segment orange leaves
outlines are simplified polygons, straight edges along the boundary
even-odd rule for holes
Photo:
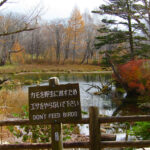
[[[25,53],[23,49],[19,43],[19,42],[16,41],[13,46],[12,49],[13,52],[14,50],[14,53],[12,53],[12,60],[13,62],[23,64],[25,60]]]
[[[76,54],[76,50],[80,48],[79,47],[78,45],[80,45],[81,39],[78,38],[81,37],[82,34],[81,34],[84,30],[84,22],[81,14],[80,13],[80,12],[77,7],[75,7],[70,18],[68,22],[68,27],[70,28],[72,41],[73,47],[73,58],[72,56],[73,63],[75,62]]]
[[[128,63],[118,66],[118,71],[122,79],[123,83],[127,85],[129,89],[129,91],[135,91],[140,94],[143,94],[147,92],[150,92],[150,70],[146,68],[144,64],[148,64],[146,63],[150,61],[145,59],[140,59],[138,60],[133,60],[128,62]]]
[[[79,10],[77,10],[79,9],[75,7],[70,18],[68,22],[68,29],[70,32],[72,36],[70,37],[75,38],[75,42],[76,44],[76,39],[80,34],[81,33],[84,31],[84,23],[82,15],[81,15]]]
[[[144,61],[147,61],[145,60],[133,60],[131,61],[130,61],[127,63],[119,66],[118,69],[121,76],[123,80],[123,82],[129,81],[127,82],[136,81],[137,81],[141,79],[142,77],[142,65]]]
[[[69,21],[69,26],[73,32],[77,32],[79,35],[79,33],[84,31],[84,23],[81,13],[80,15],[80,10],[79,12],[78,8],[75,7],[72,13],[71,17]]]
[[[145,88],[143,84],[141,83],[134,82],[130,82],[129,81],[128,86],[130,88],[130,92],[132,90],[137,90],[135,91],[141,94],[143,94],[145,92]]]

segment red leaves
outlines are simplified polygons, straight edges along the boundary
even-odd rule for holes
[[[133,60],[128,62],[128,63],[118,66],[118,71],[122,79],[123,83],[127,85],[129,89],[129,91],[135,91],[140,94],[144,94],[146,92],[150,92],[150,70],[149,63],[150,65],[150,60],[142,59],[138,59],[140,60]]]

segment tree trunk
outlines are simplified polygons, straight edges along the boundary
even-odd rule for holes
[[[64,56],[64,58],[63,65],[65,62],[69,57],[69,48],[68,45],[65,49]]]
[[[75,30],[74,41],[73,54],[73,63],[75,63],[76,53],[76,32]]]
[[[132,27],[131,20],[131,11],[130,13],[131,10],[130,5],[128,0],[127,0],[127,4],[128,14],[128,22],[129,36],[130,50],[131,54],[131,58],[134,59],[134,48],[133,35]]]
[[[83,58],[81,62],[82,65],[85,61],[87,56],[87,51],[89,50],[86,50]]]
[[[12,53],[8,52],[8,59],[10,64],[12,64],[11,58],[11,54]]]
[[[107,60],[108,58],[108,62],[109,62],[112,69],[117,79],[126,92],[128,93],[128,89],[126,85],[124,84],[120,75],[117,71],[114,64],[109,55],[106,51],[105,53]]]
[[[90,53],[90,41],[87,42],[87,47],[83,58],[81,62],[82,65],[85,61],[87,58],[87,63],[88,65],[88,60]]]

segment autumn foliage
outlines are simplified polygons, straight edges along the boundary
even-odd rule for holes
[[[22,50],[22,51],[15,53],[12,54],[12,61],[16,63],[23,64],[25,60],[24,56],[25,58],[25,52]],[[12,50],[19,51],[19,50],[23,49],[19,42],[17,41],[16,41],[13,46],[12,49]]]
[[[146,59],[140,59],[136,60],[132,60],[125,64],[121,65],[118,66],[118,73],[119,73],[123,83],[125,85],[128,87],[129,91],[139,93],[137,94],[142,94],[149,93],[150,91],[150,60]]]

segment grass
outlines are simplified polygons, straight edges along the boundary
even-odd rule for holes
[[[5,119],[5,117],[10,117],[8,116],[12,117],[12,113],[19,113],[23,110],[21,109],[23,105],[27,105],[28,101],[28,96],[27,92],[26,92],[21,89],[16,90],[18,91],[13,90],[9,90],[4,89],[0,90],[0,114],[3,114]]]
[[[71,64],[61,65],[57,64],[49,65],[30,64],[30,65],[25,64],[23,65],[8,65],[1,67],[0,68],[0,74],[14,74],[24,72],[22,73],[27,72],[71,72],[69,73],[74,72],[88,72],[103,71],[100,66],[92,65],[85,65]]]

